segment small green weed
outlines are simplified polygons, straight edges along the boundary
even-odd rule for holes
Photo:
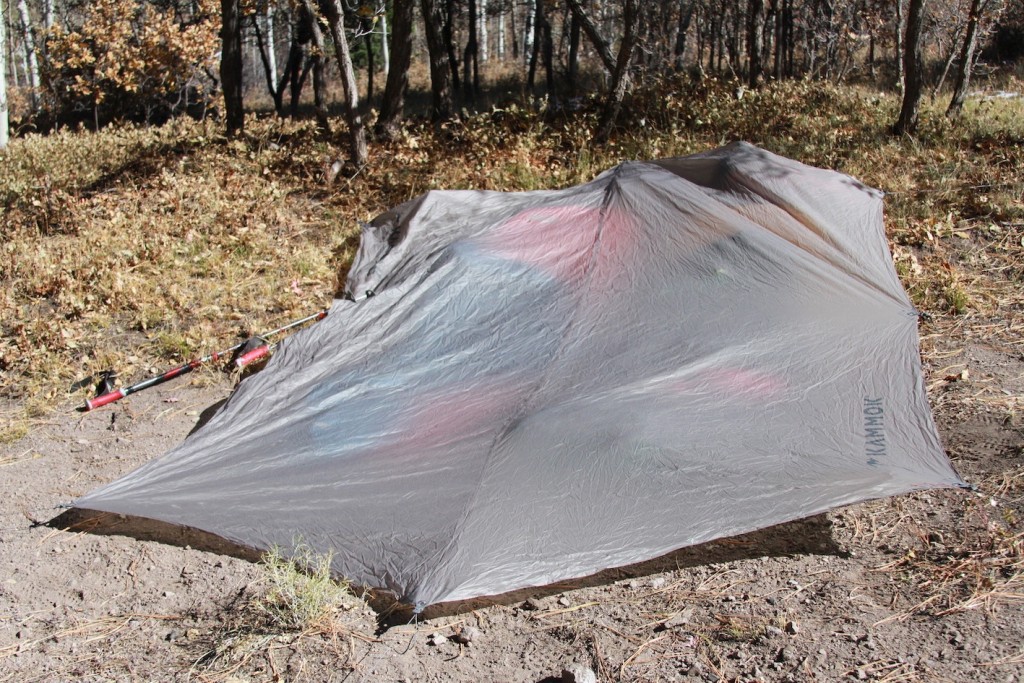
[[[304,631],[320,627],[338,611],[352,606],[354,600],[347,583],[334,581],[331,574],[331,554],[317,554],[309,546],[299,543],[290,558],[286,558],[278,547],[271,548],[263,557],[264,581],[266,585],[266,592],[254,600],[253,607],[268,619],[270,627],[288,631]]]

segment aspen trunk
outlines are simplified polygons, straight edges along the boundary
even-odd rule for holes
[[[340,0],[323,0],[322,6],[334,43],[344,94],[344,108],[349,130],[350,153],[352,163],[359,167],[365,166],[368,159],[368,150],[365,129],[360,111],[359,94],[343,19],[343,8]]]
[[[946,112],[946,117],[955,118],[961,113],[969,86],[972,71],[978,31],[980,20],[985,8],[985,3],[981,0],[972,0],[966,32],[960,56],[956,81],[954,87],[954,93]]]
[[[4,149],[8,146],[9,132],[9,123],[8,104],[6,86],[6,75],[7,71],[6,58],[6,26],[3,20],[4,8],[3,0],[0,0],[0,150]]]

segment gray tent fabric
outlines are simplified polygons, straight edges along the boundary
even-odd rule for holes
[[[358,584],[390,592],[416,609],[561,581],[657,557],[675,549],[819,513],[846,504],[925,488],[963,486],[943,451],[930,413],[920,367],[916,313],[896,276],[882,226],[882,194],[840,173],[815,169],[740,142],[687,158],[623,163],[581,187],[536,192],[432,191],[381,216],[367,226],[342,299],[335,301],[328,318],[286,340],[264,371],[245,380],[211,421],[166,455],[75,502],[78,508],[137,516],[197,528],[251,548],[291,548],[298,538],[318,552],[333,552],[333,570]]]

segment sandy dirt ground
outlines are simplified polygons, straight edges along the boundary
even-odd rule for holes
[[[791,524],[677,553],[655,568],[582,587],[553,587],[527,602],[487,607],[451,617],[381,629],[374,612],[355,599],[328,622],[301,632],[265,627],[249,607],[264,591],[261,565],[190,549],[121,537],[65,532],[45,525],[76,497],[162,454],[192,430],[202,412],[230,393],[227,379],[169,383],[90,414],[75,413],[72,404],[34,421],[26,436],[0,447],[0,681],[550,681],[564,678],[568,680],[634,681],[1024,681],[1024,565],[1021,530],[1024,513],[1024,434],[1016,420],[1017,403],[1024,394],[1024,360],[1018,348],[927,335],[927,383],[940,430],[953,462],[978,491],[940,490],[870,502]]]

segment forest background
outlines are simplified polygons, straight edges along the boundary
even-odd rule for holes
[[[13,399],[32,399],[36,413],[81,379],[116,367],[125,377],[225,346],[225,342],[327,304],[358,243],[357,223],[431,188],[526,190],[582,183],[620,160],[690,153],[742,138],[798,160],[846,171],[889,192],[887,228],[916,304],[963,314],[991,296],[970,291],[970,280],[946,254],[924,250],[946,232],[1014,229],[1021,213],[1019,60],[1024,49],[1024,3],[999,0],[684,0],[668,3],[596,0],[429,0],[356,4],[342,0],[98,0],[2,0],[5,135],[0,190],[3,217],[0,390]],[[983,88],[970,97],[972,79]]]

